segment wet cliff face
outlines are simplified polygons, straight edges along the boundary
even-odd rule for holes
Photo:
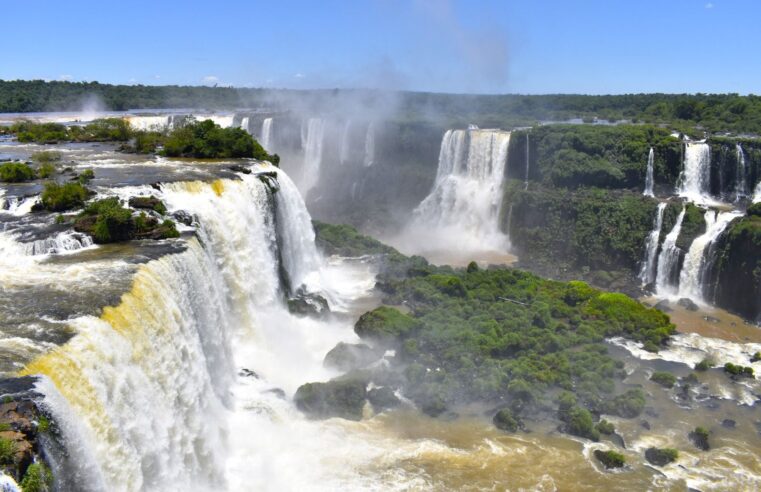
[[[720,306],[737,313],[750,320],[759,321],[761,317],[761,262],[761,217],[757,215],[749,215],[733,222],[725,233],[719,240],[717,247],[717,257],[715,269],[715,280],[712,286],[714,294],[714,302]],[[757,212],[751,207],[751,213]]]

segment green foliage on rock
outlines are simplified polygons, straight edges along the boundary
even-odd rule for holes
[[[660,385],[666,388],[672,388],[676,382],[676,377],[672,374],[668,372],[656,371],[651,375],[650,380],[655,382]]]
[[[737,377],[745,377],[754,378],[754,371],[752,367],[737,365],[728,362],[724,366],[724,372],[732,376]]]
[[[20,485],[23,492],[47,492],[52,490],[53,484],[53,476],[51,470],[43,463],[33,463],[28,467]]]
[[[569,434],[590,439],[594,441],[598,441],[600,436],[599,432],[594,425],[591,413],[587,410],[577,406],[573,406],[568,410],[565,431]]]
[[[706,428],[698,426],[692,431],[688,435],[689,439],[692,441],[695,446],[702,450],[707,451],[710,449],[709,432]]]
[[[700,371],[706,371],[714,366],[716,364],[709,358],[705,358],[695,365],[695,370]]]
[[[35,173],[33,169],[25,163],[14,162],[0,163],[0,181],[5,182],[21,182],[31,180],[35,178]]]
[[[315,418],[323,418],[338,417],[353,420],[361,420],[362,412],[367,395],[365,382],[359,379],[333,379],[326,383],[308,383],[299,387],[294,396],[294,402],[299,410]]]
[[[81,184],[76,182],[72,183],[59,184],[55,182],[49,182],[45,184],[44,189],[41,195],[40,204],[43,209],[50,211],[64,211],[82,207],[91,193]]]
[[[616,452],[612,450],[603,451],[598,449],[594,451],[594,455],[596,459],[602,463],[606,469],[622,468],[625,464],[625,457],[620,453]]]
[[[658,466],[664,466],[678,459],[679,454],[678,450],[671,448],[660,448],[650,447],[645,452],[645,459],[652,464]]]
[[[210,120],[191,121],[170,132],[164,141],[162,155],[170,157],[219,158],[251,158],[274,161],[274,157],[269,155],[253,137],[241,128],[223,128]]]
[[[143,213],[137,216],[133,216],[132,211],[122,205],[121,201],[115,197],[92,201],[76,219],[74,225],[75,230],[91,235],[96,243],[108,243],[124,241],[135,239],[163,239],[180,237],[174,222],[168,219],[160,221]]]
[[[0,464],[6,464],[4,465],[12,464],[13,462],[16,449],[13,441],[6,438],[0,437]]]
[[[595,429],[601,434],[607,435],[611,435],[615,433],[615,428],[613,424],[608,421],[603,419],[603,420],[596,424]]]
[[[414,319],[402,313],[396,309],[385,306],[382,306],[370,312],[363,314],[356,323],[354,329],[358,336],[364,340],[369,340],[382,345],[394,345],[397,340],[405,338],[410,332],[418,327],[418,322]]]
[[[506,408],[498,411],[493,418],[493,424],[499,429],[508,432],[514,433],[523,428],[524,425],[521,419],[508,408]]]
[[[717,252],[715,285],[717,286],[714,295],[718,305],[737,313],[750,320],[757,320],[761,315],[761,305],[758,301],[761,297],[761,216],[753,215],[747,215],[730,223],[726,230],[718,239],[715,247]]]

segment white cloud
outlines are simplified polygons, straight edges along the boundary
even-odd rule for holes
[[[712,3],[706,3],[705,6],[706,9],[712,9],[714,6],[714,4]]]
[[[305,76],[304,74],[300,73],[296,73],[294,76],[295,78],[300,79],[304,78]]]
[[[73,78],[73,76],[69,74],[61,74],[63,75],[59,75],[59,80],[64,81],[71,81]]]
[[[155,79],[159,79],[162,77],[159,75],[155,75],[154,77]]]
[[[204,77],[203,76],[202,82],[208,84],[214,84],[219,83],[219,78],[216,76],[212,75],[208,75]]]

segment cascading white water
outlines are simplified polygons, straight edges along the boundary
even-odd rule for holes
[[[291,286],[294,290],[303,285],[309,290],[316,290],[320,288],[317,277],[319,270],[320,258],[315,246],[315,235],[307,208],[295,185],[285,173],[277,169],[279,189],[274,195],[276,204],[277,221],[277,231],[281,246],[280,253],[285,268],[288,273]]]
[[[656,293],[661,296],[673,294],[675,290],[672,280],[673,275],[678,263],[680,253],[680,249],[675,245],[681,230],[682,223],[686,212],[686,205],[677,217],[676,221],[671,231],[667,234],[661,247],[661,251],[658,257],[657,271],[656,276]]]
[[[133,129],[144,131],[162,131],[170,127],[169,126],[171,121],[171,116],[163,115],[156,116],[129,116],[125,118]]]
[[[747,168],[745,156],[742,146],[738,143],[736,146],[737,172],[736,189],[736,201],[743,200],[748,196],[747,179]]]
[[[350,119],[347,119],[344,124],[343,129],[341,135],[339,147],[339,159],[341,164],[345,164],[349,160],[350,145],[351,125],[352,123]]]
[[[664,211],[668,204],[662,201],[657,208],[652,230],[648,236],[646,243],[645,254],[640,272],[639,277],[643,285],[651,284],[655,279],[656,271],[656,260],[663,220]]]
[[[414,218],[408,229],[411,233],[429,232],[434,239],[428,241],[450,249],[462,249],[474,251],[503,250],[509,246],[507,236],[500,231],[499,221],[505,168],[510,137],[510,132],[495,130],[447,130],[442,140],[436,180],[433,190],[414,211]]]
[[[250,133],[249,127],[250,117],[246,116],[241,119],[240,128],[244,130],[249,133]]]
[[[375,132],[374,125],[371,121],[368,125],[366,133],[365,142],[364,166],[367,167],[372,166],[374,162],[375,148]]]
[[[527,131],[526,138],[526,155],[525,153],[526,160],[525,167],[524,186],[524,190],[527,190],[529,185],[530,158],[530,135]]]
[[[308,121],[305,136],[302,125],[302,136],[304,148],[304,157],[302,171],[302,177],[300,185],[301,191],[305,194],[315,186],[319,180],[322,157],[325,123],[323,119],[319,118],[310,118]]]
[[[654,149],[651,147],[649,151],[647,165],[645,187],[644,194],[645,196],[654,197],[653,186],[654,188]]]
[[[705,203],[710,202],[710,199],[708,190],[710,182],[710,146],[704,142],[687,142],[684,157],[683,169],[679,179],[680,184],[678,191],[678,195],[696,203]]]
[[[39,255],[58,254],[77,251],[83,249],[88,248],[93,246],[92,238],[88,235],[70,231],[59,233],[52,237],[33,241],[24,244],[24,250],[27,255],[34,256]]]
[[[271,142],[271,134],[272,128],[273,118],[265,118],[262,123],[262,126],[260,136],[260,143],[265,150],[270,150]]]
[[[761,182],[759,182],[756,186],[753,193],[752,202],[755,203],[761,202]]]
[[[687,253],[680,273],[679,292],[679,297],[687,297],[697,302],[703,302],[703,290],[705,283],[705,273],[709,266],[708,256],[712,245],[733,219],[743,214],[739,212],[718,212],[711,210],[705,212],[706,232],[695,239],[692,243]]]

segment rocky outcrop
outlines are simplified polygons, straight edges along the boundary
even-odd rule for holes
[[[342,378],[323,383],[308,383],[299,387],[294,396],[294,402],[299,410],[311,417],[320,419],[336,417],[352,420],[361,420],[364,406],[367,398],[366,381],[355,378]]]
[[[326,299],[319,294],[300,291],[295,295],[287,300],[287,305],[290,313],[302,316],[314,316],[320,318],[324,317],[330,313],[329,305]]]
[[[663,449],[652,447],[645,450],[645,458],[650,463],[657,466],[664,466],[674,461],[678,458],[678,450],[667,448]]]
[[[377,351],[364,344],[351,344],[340,342],[327,353],[324,360],[324,365],[345,372],[366,367],[381,358],[382,352]]]
[[[761,217],[749,214],[731,224],[717,242],[717,259],[715,265],[715,280],[712,286],[713,290],[713,297],[717,305],[753,321],[761,319]]]

